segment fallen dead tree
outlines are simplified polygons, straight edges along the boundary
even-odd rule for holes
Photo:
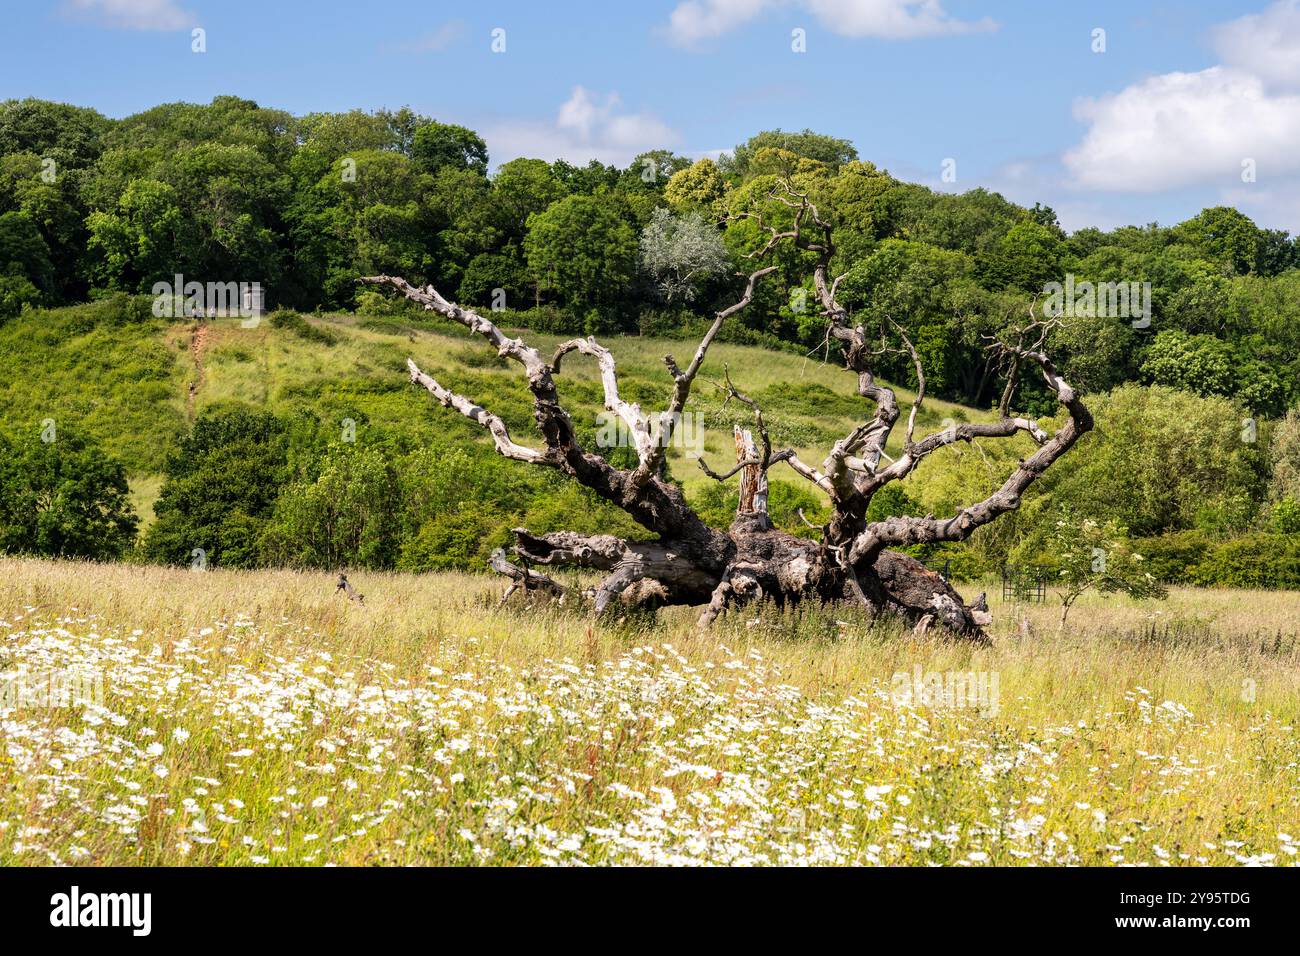
[[[981,638],[986,609],[969,607],[941,576],[896,548],[966,539],[978,528],[1017,508],[1026,489],[1092,426],[1091,414],[1043,350],[1054,322],[1031,320],[1014,334],[989,343],[1002,359],[1007,378],[995,422],[958,424],[918,439],[914,428],[927,391],[921,360],[902,328],[892,323],[878,336],[852,321],[835,296],[841,278],[831,278],[832,230],[809,199],[785,182],[773,197],[793,210],[793,226],[782,229],[757,221],[769,238],[751,257],[760,264],[785,242],[815,256],[813,282],[829,342],[838,348],[872,414],[834,445],[819,466],[802,461],[793,449],[774,449],[761,408],[726,378],[726,395],[753,411],[753,430],[737,430],[737,465],[721,475],[700,462],[712,479],[740,482],[740,507],[727,530],[707,526],[666,474],[665,455],[711,344],[726,321],[751,303],[756,286],[777,267],[763,264],[747,275],[738,300],[718,312],[685,369],[669,355],[664,360],[671,382],[664,410],[654,415],[620,397],[616,361],[608,349],[590,337],[563,342],[550,357],[506,334],[486,317],[448,301],[431,286],[415,287],[399,277],[376,274],[360,281],[388,287],[474,332],[522,369],[531,393],[540,446],[517,442],[498,415],[445,388],[408,359],[409,376],[443,404],[485,428],[502,457],[563,473],[626,512],[649,533],[645,542],[560,531],[539,536],[516,528],[513,563],[503,554],[494,555],[493,568],[512,578],[511,590],[561,592],[556,581],[530,568],[580,567],[603,575],[593,597],[593,612],[603,614],[614,604],[655,608],[667,605],[703,606],[698,622],[705,627],[726,610],[764,599],[782,606],[805,601],[857,603],[872,611],[902,614],[924,629],[935,625],[961,635]],[[940,448],[977,439],[1007,438],[1027,434],[1038,446],[991,495],[947,517],[893,517],[870,523],[865,516],[872,498],[888,484],[904,479]],[[636,453],[636,467],[618,468],[580,444],[555,382],[571,352],[592,358],[600,370],[606,410],[621,419]],[[831,502],[831,516],[814,541],[775,528],[767,512],[767,474],[773,466],[784,466],[822,491]],[[900,455],[889,459],[885,446],[902,416],[893,390],[875,380],[872,363],[888,351],[911,356],[919,386],[904,424]],[[1050,436],[1032,419],[1010,412],[1018,374],[1039,374],[1067,413],[1064,423]]]

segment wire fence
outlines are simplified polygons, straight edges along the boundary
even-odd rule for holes
[[[1011,601],[1041,603],[1047,599],[1047,584],[1049,576],[1047,569],[1036,565],[1004,565],[1002,569],[1002,596],[1004,601]]]

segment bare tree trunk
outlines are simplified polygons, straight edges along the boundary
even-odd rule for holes
[[[1070,608],[1070,602],[1063,598],[1061,612],[1058,623],[1058,635],[1064,632],[1068,615]]]

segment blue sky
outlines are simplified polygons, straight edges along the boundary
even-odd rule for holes
[[[1300,231],[1300,0],[1092,0],[1089,4],[1040,0],[692,0],[525,3],[287,0],[9,0],[0,37],[0,97],[36,96],[91,106],[116,117],[174,99],[203,102],[228,92],[294,112],[409,105],[422,113],[475,128],[487,137],[494,164],[521,155],[625,163],[642,149],[665,145],[692,157],[727,150],[761,128],[807,128],[852,139],[862,155],[901,177],[945,189],[993,188],[1026,205],[1040,200],[1056,208],[1067,228],[1181,220],[1217,202],[1237,205],[1263,225]],[[206,53],[191,52],[193,28],[206,31]],[[940,181],[945,159],[956,160],[956,182]],[[505,51],[492,52],[493,29],[504,29]],[[791,49],[795,29],[804,30],[806,53]],[[1096,29],[1104,30],[1105,52],[1093,52]]]

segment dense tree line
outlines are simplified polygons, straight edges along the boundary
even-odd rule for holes
[[[519,158],[492,168],[486,145],[474,131],[403,110],[295,116],[233,96],[204,105],[168,104],[116,121],[84,108],[35,100],[0,102],[0,321],[26,310],[97,299],[122,323],[147,315],[147,300],[128,298],[178,274],[202,281],[259,281],[272,302],[299,311],[402,308],[356,285],[360,274],[396,273],[484,309],[507,310],[505,322],[551,333],[691,334],[736,291],[735,274],[790,212],[772,196],[780,182],[809,195],[833,225],[841,298],[866,323],[898,322],[925,361],[929,394],[986,409],[998,399],[986,339],[1033,307],[1048,308],[1052,282],[1091,292],[1068,301],[1069,320],[1049,345],[1070,380],[1099,395],[1098,431],[1006,525],[982,534],[951,555],[974,573],[1042,553],[1062,504],[1148,540],[1164,580],[1237,583],[1300,580],[1300,431],[1294,410],[1300,403],[1300,251],[1285,231],[1261,229],[1234,208],[1212,207],[1182,224],[1063,231],[1050,207],[1021,207],[985,189],[949,194],[899,180],[859,156],[850,142],[814,132],[762,131],[715,161],[650,150],[625,167]],[[76,431],[50,445],[13,441],[0,448],[5,499],[0,551],[189,562],[199,540],[215,565],[429,569],[476,566],[513,521],[544,529],[586,513],[592,532],[617,519],[545,480],[517,476],[470,441],[441,451],[441,463],[396,435],[366,447],[333,444],[303,419],[237,408],[200,418],[169,456],[156,520],[138,541],[121,467]],[[792,250],[724,335],[809,352],[823,347],[824,323],[804,282],[808,263]],[[950,511],[1002,463],[992,451],[957,459],[941,481],[873,502],[898,514]],[[1119,316],[1106,312],[1103,286],[1150,283],[1150,300]],[[813,515],[818,505],[777,482],[773,512]],[[1052,414],[1051,399],[1026,380],[1015,401],[1035,414]],[[732,505],[719,487],[700,505],[711,520],[724,523]],[[328,347],[328,334],[285,310],[277,320]],[[915,383],[912,361],[900,354],[881,369],[894,382]],[[1250,572],[1262,559],[1286,566]]]
[[[520,158],[490,169],[486,144],[475,132],[403,110],[295,116],[228,95],[205,105],[169,103],[117,121],[83,108],[35,100],[0,103],[0,316],[30,304],[61,304],[121,291],[144,292],[178,273],[204,281],[260,281],[272,302],[302,310],[375,306],[374,294],[358,291],[357,275],[387,272],[430,283],[467,304],[520,311],[519,323],[556,332],[668,332],[685,330],[735,289],[732,275],[760,234],[753,216],[780,216],[768,197],[778,178],[796,182],[834,216],[844,301],[871,317],[888,316],[904,324],[928,364],[931,394],[979,406],[991,403],[994,375],[982,342],[1050,282],[1151,284],[1149,316],[1140,327],[1104,314],[1104,302],[1070,302],[1072,322],[1053,344],[1072,380],[1099,392],[1132,381],[1242,399],[1257,415],[1278,415],[1300,398],[1300,276],[1296,243],[1282,231],[1262,229],[1236,210],[1216,206],[1179,225],[1062,231],[1050,207],[1023,208],[981,188],[955,195],[900,181],[859,157],[851,142],[810,132],[762,131],[718,160],[690,161],[665,150],[646,152],[625,168]],[[801,287],[805,265],[792,256],[731,331],[813,348],[823,326]],[[901,357],[892,371],[901,382],[911,374]]]

